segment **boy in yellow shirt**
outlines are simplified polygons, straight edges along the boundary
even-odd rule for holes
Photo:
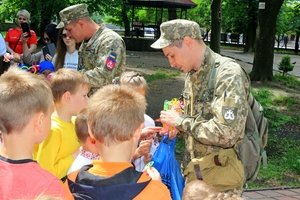
[[[88,98],[87,94],[88,94],[90,87],[87,77],[83,74],[77,71],[63,68],[58,70],[51,78],[50,82],[55,105],[55,110],[52,116],[51,132],[45,141],[42,142],[39,146],[36,159],[41,166],[59,178],[64,181],[67,174],[67,172],[78,153],[80,144],[79,143],[75,131],[74,121],[72,117],[78,114],[82,109],[86,107]]]

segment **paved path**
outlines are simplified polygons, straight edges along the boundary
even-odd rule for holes
[[[230,57],[242,62],[244,62],[252,65],[253,63],[254,54],[252,53],[243,53],[242,51],[226,49],[221,49],[221,53],[222,55]],[[300,54],[298,55],[290,55],[291,59],[291,63],[296,62],[294,69],[290,74],[300,77]],[[275,53],[274,56],[273,66],[273,70],[278,71],[278,67],[281,60],[284,55],[285,54],[281,54]]]
[[[285,189],[277,188],[270,188],[268,189],[259,190],[253,191],[248,191],[243,193],[243,198],[246,200],[300,200],[300,188]]]

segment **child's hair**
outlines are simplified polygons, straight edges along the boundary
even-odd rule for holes
[[[235,194],[229,193],[219,192],[218,193],[214,187],[209,185],[202,181],[198,180],[193,180],[195,181],[192,181],[185,186],[182,199],[185,200],[240,200],[244,199]]]
[[[120,85],[126,85],[137,88],[142,88],[147,94],[148,88],[148,86],[146,81],[144,77],[138,72],[130,71],[125,71],[127,72],[123,72],[120,77]]]
[[[50,80],[52,92],[53,94],[54,102],[59,102],[64,93],[68,91],[72,94],[74,94],[80,86],[85,85],[89,87],[90,87],[89,81],[86,75],[75,70],[63,68],[54,73]]]
[[[85,142],[87,139],[89,135],[88,133],[87,120],[87,111],[88,110],[84,109],[77,115],[75,122],[75,130],[78,138],[80,142]]]
[[[49,112],[49,107],[53,104],[53,100],[51,90],[49,85],[44,78],[38,75],[30,73],[13,66],[11,66],[7,72],[0,76],[0,132],[8,134],[15,130],[17,132],[22,130],[27,124],[31,118],[35,113],[41,112],[45,113]]]
[[[144,121],[144,115],[146,107],[146,102],[145,97],[141,95],[131,88],[127,86],[108,85],[98,90],[90,99],[88,107],[88,124],[89,128],[96,139],[108,146],[112,143],[117,142],[122,142],[131,139],[137,129]]]

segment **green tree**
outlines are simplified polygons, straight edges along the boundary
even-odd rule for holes
[[[254,50],[255,39],[257,23],[258,4],[258,0],[250,0],[246,1],[242,0],[224,0],[222,9],[223,13],[222,20],[222,25],[223,31],[227,32],[243,34],[244,37],[246,37],[245,43],[244,52],[253,52]]]
[[[59,11],[65,7],[69,2],[65,0],[54,0],[50,1],[42,0],[16,0],[12,1],[8,0],[4,0],[2,5],[0,9],[0,15],[2,19],[2,20],[7,19],[15,19],[16,14],[20,9],[24,9],[28,10],[31,14],[31,28],[36,31],[37,34],[41,36],[43,33],[45,25],[49,23],[53,20],[57,19]]]
[[[298,53],[299,49],[299,45],[300,29],[300,2],[298,1],[294,1],[293,5],[292,3],[293,13],[292,18],[289,24],[290,24],[290,30],[294,31],[296,35],[295,43],[295,47],[294,49],[295,53]]]

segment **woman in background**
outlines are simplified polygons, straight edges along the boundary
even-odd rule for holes
[[[23,44],[23,62],[28,65],[37,64],[38,64],[43,61],[52,61],[52,56],[48,54],[44,55],[42,49],[38,52],[34,54],[31,53],[29,47],[25,41]],[[44,41],[46,44],[46,45],[51,43],[56,44],[58,35],[58,29],[56,29],[57,24],[56,26],[56,24],[49,23],[51,24],[46,25],[43,36]]]
[[[63,29],[59,32],[61,32],[60,36],[57,42],[57,49],[56,54],[53,59],[52,62],[54,64],[56,71],[61,68],[67,68],[71,69],[78,70],[78,45],[76,45],[76,43],[74,39],[67,36],[67,31],[64,29]]]
[[[24,42],[21,40],[28,35],[22,35],[28,33],[23,33],[21,26],[21,23],[30,23],[30,14],[27,10],[23,9],[19,11],[18,12],[16,16],[17,17],[16,21],[17,27],[13,28],[10,28],[7,32],[5,38],[7,50],[12,56],[11,58],[12,58],[16,61],[20,61],[22,58],[23,51],[23,47],[22,47]],[[35,51],[37,47],[37,38],[36,33],[32,30],[30,30],[30,37],[28,37],[26,42],[29,48],[29,52],[31,53]]]

